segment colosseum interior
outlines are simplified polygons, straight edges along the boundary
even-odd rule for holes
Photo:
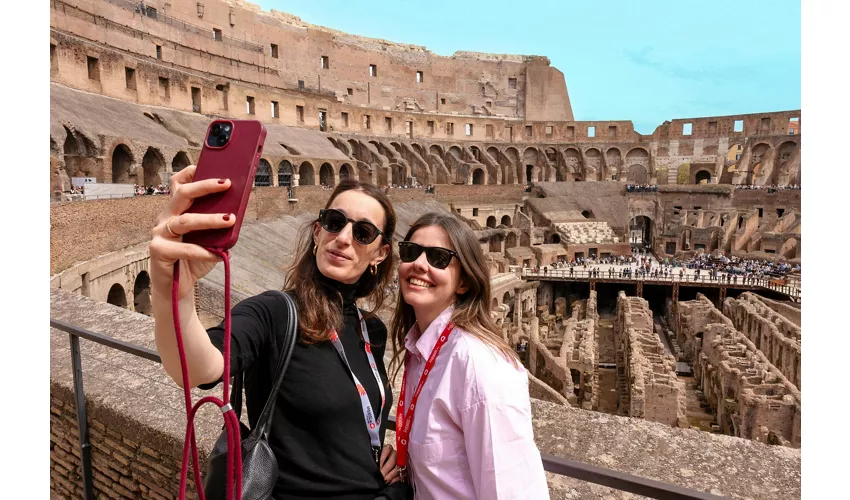
[[[295,237],[325,203],[333,185],[350,176],[386,188],[398,214],[397,241],[419,215],[431,211],[452,213],[474,230],[491,268],[492,315],[528,369],[536,440],[542,452],[701,491],[738,498],[800,498],[801,384],[801,283],[800,110],[669,119],[648,136],[636,132],[631,121],[576,121],[564,76],[546,57],[459,52],[444,58],[420,46],[369,38],[303,22],[299,17],[236,0],[152,0],[142,3],[120,0],[50,0],[51,318],[153,350],[148,243],[154,218],[168,199],[157,193],[174,174],[197,160],[209,122],[214,118],[261,119],[268,131],[239,243],[232,251],[233,302],[282,285]],[[185,419],[179,390],[155,363],[84,340],[81,350],[96,491],[111,498],[176,498]],[[51,492],[59,498],[80,498],[83,492],[69,334],[51,328]],[[199,283],[196,294],[203,323],[209,327],[223,319],[223,267],[219,266]],[[547,472],[552,498],[634,498],[625,492]],[[202,412],[197,425],[200,450],[209,450],[220,429],[220,416]]]

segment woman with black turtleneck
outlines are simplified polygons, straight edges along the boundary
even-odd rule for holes
[[[374,185],[350,180],[340,182],[312,227],[301,236],[294,264],[287,275],[284,289],[295,297],[299,315],[298,340],[277,399],[269,440],[280,467],[273,498],[283,500],[314,498],[361,500],[405,498],[407,485],[399,481],[393,447],[382,445],[392,400],[383,359],[387,335],[386,326],[374,315],[357,307],[356,300],[364,297],[376,310],[381,305],[394,268],[390,243],[397,219],[387,196]],[[197,316],[191,287],[212,269],[219,258],[201,247],[182,242],[182,235],[193,230],[229,227],[236,218],[231,214],[184,214],[194,198],[228,189],[228,179],[193,182],[194,165],[172,176],[171,202],[158,219],[150,246],[152,291],[156,328],[156,343],[166,371],[178,385],[183,385],[171,309],[171,293],[174,261],[181,260],[179,311],[191,386],[211,388],[220,383],[223,372],[224,325],[204,330]],[[231,364],[232,374],[245,373],[246,404],[250,423],[254,424],[270,394],[288,313],[280,293],[271,291],[243,300],[232,309]]]

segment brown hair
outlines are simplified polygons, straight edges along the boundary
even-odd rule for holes
[[[338,332],[342,326],[342,303],[341,296],[331,298],[323,289],[319,279],[322,275],[318,268],[314,254],[313,226],[318,220],[318,215],[302,230],[296,247],[297,251],[294,263],[288,270],[283,290],[294,292],[298,308],[298,316],[300,333],[299,341],[310,344],[330,340],[329,329],[334,326]],[[371,314],[382,306],[386,296],[385,290],[392,279],[394,254],[390,250],[385,258],[378,266],[377,274],[365,271],[356,283],[355,298],[367,297],[373,308]],[[346,179],[338,184],[332,193],[324,208],[330,207],[336,197],[345,191],[354,190],[361,192],[375,199],[384,208],[385,220],[382,239],[385,244],[391,244],[396,225],[396,216],[390,201],[384,192],[373,184],[352,179]]]
[[[456,325],[502,354],[517,365],[519,361],[518,356],[500,334],[497,326],[490,315],[490,277],[480,245],[469,227],[452,215],[432,212],[423,215],[415,221],[405,236],[403,241],[408,241],[418,229],[429,226],[437,226],[446,231],[461,267],[461,279],[468,287],[466,292],[457,296],[451,321]],[[416,321],[415,312],[399,293],[390,333],[393,345],[393,358],[390,365],[394,378],[403,364],[402,355],[404,351],[405,337]]]

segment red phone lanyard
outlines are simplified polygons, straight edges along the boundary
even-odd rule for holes
[[[405,357],[405,370],[400,391],[396,415],[397,423],[396,434],[397,464],[404,478],[407,472],[408,450],[409,439],[416,403],[423,387],[435,363],[437,356],[454,328],[454,324],[450,321],[440,336],[427,361],[411,400],[407,413],[404,412],[407,375],[407,367],[409,356],[409,351]]]

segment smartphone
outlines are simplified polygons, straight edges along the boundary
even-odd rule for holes
[[[221,250],[232,248],[236,244],[248,202],[267,132],[262,123],[255,120],[232,120],[222,119],[213,121],[208,128],[196,169],[194,181],[226,178],[231,180],[231,187],[223,192],[210,194],[196,199],[186,213],[223,214],[233,213],[236,218],[235,224],[229,228],[192,231],[183,236],[183,241]]]

